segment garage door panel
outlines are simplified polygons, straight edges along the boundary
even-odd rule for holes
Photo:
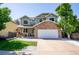
[[[54,30],[46,29],[39,29],[38,32],[38,38],[58,38],[58,30]]]

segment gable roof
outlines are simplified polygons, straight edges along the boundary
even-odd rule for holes
[[[34,28],[34,27],[39,25],[45,22],[49,22],[47,21],[54,23],[55,24],[60,28],[57,23],[50,20],[45,20],[32,26],[26,26],[18,25],[18,27],[22,27],[25,28],[23,27],[28,28]]]
[[[42,13],[37,16],[35,17],[46,17],[52,15],[56,17],[58,17],[58,16],[52,13]]]
[[[18,19],[28,18],[26,19],[32,19],[40,17],[47,17],[52,15],[56,17],[58,17],[58,16],[52,13],[42,13],[37,16],[35,17],[29,17],[25,15]]]
[[[14,23],[14,24],[18,24],[14,21],[8,21]],[[8,23],[8,22],[7,21],[7,23]]]
[[[35,21],[35,18],[43,17],[47,17],[52,15],[58,18],[58,16],[52,13],[42,13],[37,16],[35,17],[29,17],[25,15],[20,18],[21,20],[25,18],[28,20],[34,20]],[[20,22],[18,18],[16,21],[15,19],[15,24],[16,22],[19,26]],[[39,23],[41,23],[40,21]],[[36,18],[36,20],[37,20],[37,19]],[[36,24],[37,23],[35,23],[35,24]]]
[[[34,25],[33,27],[37,26],[45,22],[49,22],[48,21],[53,23],[57,25],[58,27],[58,24],[57,23],[50,20],[45,20],[41,22]]]
[[[20,18],[21,19],[25,18],[30,19],[28,16],[25,15]]]

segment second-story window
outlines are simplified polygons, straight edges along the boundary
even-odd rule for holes
[[[50,18],[51,21],[54,21],[54,18]]]
[[[42,19],[40,19],[40,22],[42,22]]]
[[[28,24],[28,21],[26,20],[24,20],[24,24]]]
[[[43,20],[46,20],[46,18],[43,18]]]

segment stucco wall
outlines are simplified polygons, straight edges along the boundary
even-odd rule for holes
[[[4,36],[8,36],[8,32],[16,32],[17,26],[18,25],[11,21],[7,23],[6,24],[6,28],[1,31],[0,30],[0,35]]]

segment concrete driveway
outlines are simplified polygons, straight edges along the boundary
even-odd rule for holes
[[[72,43],[72,42],[75,42],[75,41],[73,41],[71,42],[71,40],[40,40],[38,41],[38,45],[37,45],[37,53],[36,53],[37,55],[73,55],[76,54],[77,55],[79,54],[79,44],[76,45],[76,44]],[[78,41],[77,43],[79,43]],[[70,41],[70,42],[69,42]]]

